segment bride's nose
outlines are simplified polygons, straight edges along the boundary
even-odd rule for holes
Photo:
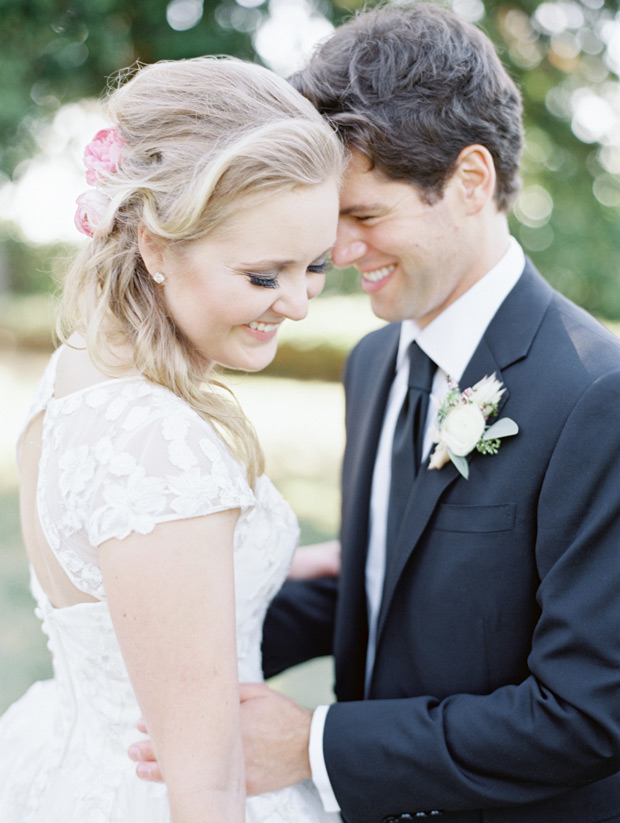
[[[308,313],[309,299],[315,295],[309,293],[309,285],[305,276],[302,278],[295,278],[288,282],[281,285],[277,299],[273,304],[272,309],[282,316],[295,321],[304,319]]]

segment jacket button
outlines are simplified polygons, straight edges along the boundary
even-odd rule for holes
[[[383,818],[383,823],[398,823],[398,818],[394,816],[390,816]]]

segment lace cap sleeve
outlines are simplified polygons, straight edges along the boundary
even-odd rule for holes
[[[159,387],[129,386],[105,407],[105,416],[108,426],[82,457],[92,461],[93,482],[86,523],[89,542],[96,547],[109,538],[123,539],[133,532],[147,534],[162,522],[196,517],[234,508],[247,509],[255,504],[255,498],[248,484],[245,471],[213,428],[180,400]],[[77,453],[72,459],[80,461]]]

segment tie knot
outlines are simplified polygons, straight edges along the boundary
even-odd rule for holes
[[[419,346],[414,340],[409,347],[409,358],[410,364],[408,382],[409,387],[418,389],[425,392],[430,393],[432,386],[433,379],[436,369],[436,365]]]

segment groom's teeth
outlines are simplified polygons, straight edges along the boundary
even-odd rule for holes
[[[263,332],[270,332],[278,329],[279,323],[272,324],[254,321],[250,321],[247,325],[251,328]]]
[[[362,273],[363,278],[371,282],[377,282],[383,279],[392,272],[395,268],[397,264],[394,264],[372,271]]]

